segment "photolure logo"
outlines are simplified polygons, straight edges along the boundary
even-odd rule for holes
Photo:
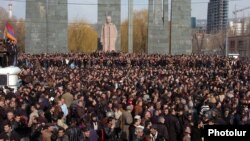
[[[219,131],[216,129],[208,129],[208,136],[246,136],[246,132],[248,131],[239,131],[236,129],[233,131],[225,130],[227,131]]]
[[[204,128],[204,141],[215,141],[220,140],[220,141],[225,139],[236,140],[238,139],[240,141],[249,141],[250,135],[250,126],[248,125],[237,126],[229,125],[206,125]]]

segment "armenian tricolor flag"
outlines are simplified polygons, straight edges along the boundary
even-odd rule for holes
[[[4,33],[5,37],[6,37],[12,40],[13,40],[16,44],[17,40],[14,34],[14,30],[11,24],[7,22],[6,23]]]

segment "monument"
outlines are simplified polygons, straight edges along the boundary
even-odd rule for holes
[[[25,52],[28,53],[34,54],[45,53],[67,53],[68,51],[68,11],[67,0],[31,0],[26,2],[26,27],[25,48],[26,46]]]
[[[149,54],[154,53],[169,54],[191,54],[192,50],[191,31],[191,0],[186,0],[182,1],[178,0],[172,0],[171,5],[171,23],[169,27],[168,12],[168,0],[149,0],[149,8],[148,31],[148,48],[147,50]],[[25,41],[27,53],[64,53],[68,52],[67,23],[68,25],[67,0],[32,0],[26,2],[26,37]],[[101,41],[102,26],[108,16],[112,17],[114,25],[117,27],[117,36],[115,44],[115,51],[121,51],[120,27],[121,23],[121,0],[98,0],[98,17],[97,30],[99,34],[99,38]],[[129,46],[129,52],[133,51],[132,45]],[[132,10],[132,0],[130,0],[129,4]],[[130,34],[132,37],[132,27],[130,30]]]
[[[99,34],[99,38],[101,39],[102,29],[103,23],[107,22],[106,21],[106,17],[108,16],[112,17],[112,22],[115,26],[116,25],[117,32],[117,36],[115,44],[115,51],[120,51],[121,49],[120,31],[121,19],[121,0],[98,0],[98,26],[97,30]]]
[[[191,0],[172,0],[171,7],[172,7],[171,20],[172,18],[170,29],[171,34],[170,49],[171,54],[175,55],[182,54],[191,54],[192,52],[192,40],[191,21]]]
[[[103,25],[101,35],[101,41],[100,41],[102,44],[103,49],[101,49],[105,52],[109,52],[117,50],[115,48],[117,36],[117,31],[116,27],[111,21],[111,16],[107,16],[106,19],[106,23]]]
[[[148,20],[148,54],[168,54],[169,52],[169,45],[168,22],[168,2],[167,0],[161,1],[163,0],[149,0],[149,6],[148,11],[149,15]]]

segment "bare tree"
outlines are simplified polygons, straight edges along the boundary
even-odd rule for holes
[[[133,26],[134,24],[133,31],[133,44],[134,48],[133,52],[138,53],[145,53],[147,48],[147,32],[148,15],[148,11],[146,10],[142,10],[134,13]],[[128,50],[128,20],[126,20],[122,22],[121,29],[121,38],[122,50],[123,52],[127,52]]]
[[[15,26],[17,27],[15,27],[16,31],[15,34],[18,42],[17,43],[17,47],[18,45],[19,52],[24,52],[25,50],[25,23],[24,19],[20,19],[16,22]]]
[[[74,21],[75,24],[71,24],[68,29],[69,47],[70,51],[73,52],[84,52],[88,53],[93,52],[97,50],[97,33],[93,27],[91,25],[84,21]]]
[[[201,54],[202,52],[203,47],[204,49],[204,43],[205,33],[194,33],[193,36],[193,41],[192,39],[193,45],[193,53],[197,54]]]
[[[0,37],[1,39],[3,37],[4,25],[5,27],[4,23],[8,18],[8,12],[2,7],[0,7]]]
[[[216,54],[220,55],[224,55],[225,53],[225,45],[226,47],[225,40],[226,37],[225,34],[226,36],[225,32],[221,31],[213,35],[213,40],[212,38],[214,45],[214,49],[216,52]]]
[[[2,32],[4,32],[5,24],[6,21],[10,22],[14,29],[15,35],[15,36],[17,39],[17,44],[19,52],[24,52],[25,48],[25,23],[24,19],[18,19],[15,17],[14,16],[11,20],[10,18],[9,20],[8,13],[4,8],[0,7],[0,38],[2,38],[4,33]]]

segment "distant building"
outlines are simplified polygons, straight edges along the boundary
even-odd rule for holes
[[[246,20],[245,19],[241,19],[241,20],[234,21],[230,21],[229,24],[229,28],[231,32],[232,35],[237,36],[242,35],[247,33],[249,28],[250,23],[250,19]]]
[[[207,26],[207,20],[205,19],[197,19],[196,22],[196,27],[199,28],[206,30]]]
[[[238,53],[240,57],[246,58],[246,57],[250,58],[250,35],[243,35],[239,36],[235,36],[229,37],[229,53]]]
[[[196,17],[191,17],[191,26],[193,29],[196,28]]]
[[[192,33],[206,33],[207,21],[208,20],[202,19],[196,19],[196,23],[194,24],[196,24],[195,28],[192,28]],[[191,22],[192,24],[192,21]]]
[[[229,31],[230,29],[229,36],[229,41],[228,39],[229,48],[228,53],[231,54],[239,54],[239,57],[243,57],[243,58],[247,57],[250,58],[250,18],[240,18],[232,20],[229,23]]]
[[[227,26],[228,16],[228,9],[229,1],[227,0],[210,0],[208,4],[208,8],[207,23],[207,33],[215,33],[222,30],[225,30]]]

